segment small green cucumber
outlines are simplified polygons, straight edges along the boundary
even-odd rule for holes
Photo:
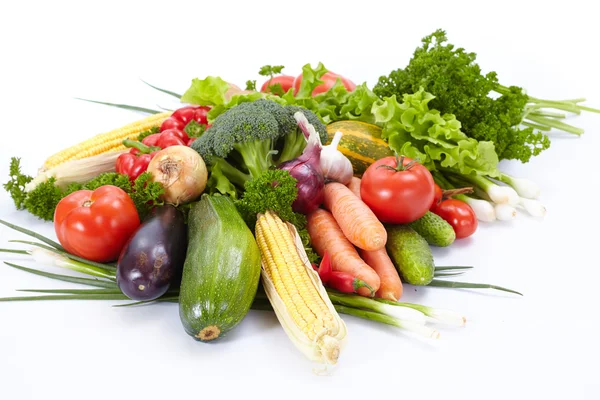
[[[427,241],[408,225],[388,225],[386,228],[388,236],[386,246],[388,254],[404,282],[414,285],[427,285],[433,280],[435,269],[433,257],[431,250]]]
[[[450,224],[437,214],[428,211],[424,216],[408,225],[426,240],[429,245],[444,247],[451,245],[455,241],[456,237],[455,231]]]

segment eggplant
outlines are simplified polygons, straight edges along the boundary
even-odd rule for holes
[[[187,229],[182,212],[170,204],[156,207],[129,239],[122,250],[117,263],[117,284],[122,293],[133,300],[144,301],[157,299],[168,291],[169,287],[181,280],[182,271],[187,251]]]

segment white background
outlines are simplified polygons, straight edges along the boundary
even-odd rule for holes
[[[552,134],[552,147],[527,165],[503,162],[502,170],[537,181],[549,215],[540,221],[521,214],[516,222],[482,225],[475,236],[435,253],[437,265],[475,265],[464,280],[499,284],[522,291],[525,297],[478,291],[407,287],[403,300],[460,311],[468,317],[468,326],[458,329],[441,328],[442,336],[435,344],[403,334],[398,330],[345,316],[351,340],[330,377],[314,376],[310,364],[291,344],[273,314],[253,311],[228,338],[217,344],[196,343],[182,330],[176,305],[156,305],[140,308],[111,308],[112,302],[0,303],[0,399],[156,399],[236,397],[253,398],[436,398],[455,399],[548,398],[597,399],[600,395],[598,376],[598,227],[598,150],[600,146],[600,115],[588,114],[568,120],[587,131],[581,138]],[[21,156],[24,170],[32,175],[49,155],[90,136],[138,119],[140,114],[74,100],[79,97],[153,107],[172,106],[171,98],[144,85],[139,79],[182,93],[193,78],[214,74],[241,85],[256,77],[263,64],[283,64],[287,73],[296,75],[304,63],[324,62],[327,67],[359,82],[375,83],[380,75],[405,66],[422,37],[439,28],[446,29],[451,42],[476,52],[483,71],[497,70],[502,83],[524,86],[532,96],[553,99],[587,97],[589,105],[600,107],[597,14],[589,2],[458,2],[308,1],[291,2],[139,2],[3,2],[0,11],[0,108],[1,112],[0,181],[6,181],[10,156]],[[74,287],[0,266],[0,297],[16,295],[15,289]],[[0,217],[54,237],[52,226],[16,209],[3,189],[0,194]],[[0,226],[0,247],[15,246],[7,241],[24,237]],[[2,259],[26,264],[20,256],[3,255]]]

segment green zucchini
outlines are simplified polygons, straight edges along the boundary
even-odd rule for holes
[[[424,216],[413,222],[408,225],[412,228],[427,241],[429,245],[444,247],[451,245],[456,240],[456,235],[452,226],[440,216],[432,212],[428,211]]]
[[[260,276],[261,265],[259,248],[252,233],[238,212],[230,197],[215,195],[210,196],[205,194],[191,208],[188,219],[188,247],[182,275],[179,308],[180,318],[186,332],[196,340],[205,342],[214,340],[222,337],[239,324],[248,312],[256,294]]]
[[[403,282],[415,285],[427,285],[433,280],[435,269],[433,257],[431,250],[427,241],[408,225],[391,225],[386,227],[388,236],[386,244],[386,248],[389,256],[398,271]]]

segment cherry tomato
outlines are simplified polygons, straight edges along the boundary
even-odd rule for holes
[[[443,194],[443,192],[439,185],[438,185],[434,183],[434,198],[430,207],[430,211],[433,211],[439,204],[442,200]]]
[[[293,87],[295,79],[295,77],[286,75],[280,75],[275,77],[263,83],[260,92],[267,93],[271,92],[269,86],[274,86],[272,85],[280,84],[285,94],[289,89]]]
[[[312,96],[328,91],[332,87],[333,87],[337,80],[339,78],[344,86],[348,91],[355,91],[356,85],[352,81],[340,75],[333,72],[329,71],[320,78],[324,83],[316,87],[312,92]],[[302,73],[296,77],[293,84],[294,88],[294,94],[297,94],[301,84],[302,80]]]
[[[182,121],[176,118],[173,118],[173,116],[171,116],[166,119],[162,123],[160,128],[160,132],[163,132],[164,130],[173,129],[177,129],[182,130],[185,128],[186,124]]]
[[[403,224],[412,222],[423,216],[430,209],[434,196],[434,182],[431,173],[422,165],[408,158],[391,156],[380,159],[368,167],[363,175],[360,187],[361,197],[382,223]]]
[[[54,226],[57,237],[61,245],[70,253],[95,262],[109,262],[117,259],[124,245],[140,224],[140,220],[135,205],[127,193],[118,187],[110,185],[104,185],[93,191],[89,190],[81,190],[74,192],[60,200],[56,208],[54,216]]]
[[[454,199],[443,200],[433,211],[433,212],[441,217],[449,223],[453,228],[457,238],[464,238],[470,236],[477,230],[478,222],[476,215],[470,205],[462,201]]]

